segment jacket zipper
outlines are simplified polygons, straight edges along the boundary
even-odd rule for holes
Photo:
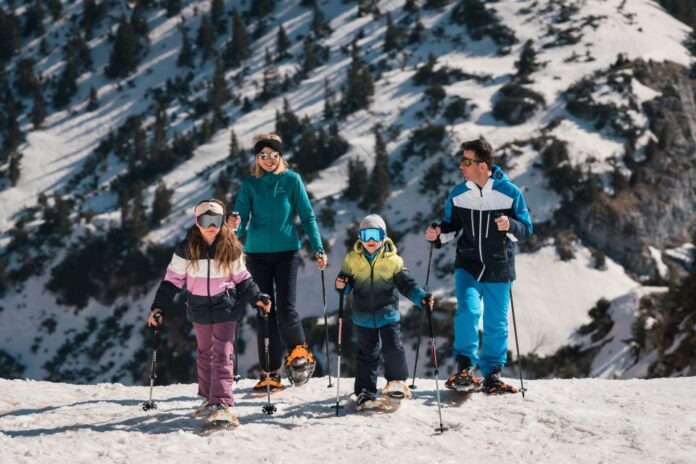
[[[209,249],[207,252],[207,286],[208,298],[209,306],[212,306],[212,299],[210,289],[210,260]]]
[[[482,248],[482,238],[481,236],[483,204],[483,191],[484,190],[480,189],[481,205],[479,211],[479,238],[478,243],[480,260],[483,266],[481,271],[476,281],[480,281],[485,271],[485,264],[483,259]]]
[[[476,238],[476,235],[474,222],[473,209],[470,209],[471,227],[473,238]]]
[[[372,314],[373,324],[374,328],[377,328],[376,321],[376,311],[374,307],[374,263],[378,257],[374,257],[376,258],[370,263],[371,268],[370,279],[370,305]]]
[[[487,218],[486,225],[487,223],[486,230],[485,238],[488,239],[489,226],[490,222],[490,210],[487,214]]]

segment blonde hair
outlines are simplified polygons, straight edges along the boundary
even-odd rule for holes
[[[258,143],[265,140],[273,140],[278,142],[283,143],[282,139],[279,135],[272,133],[267,134],[259,134],[254,136],[252,140],[252,147]],[[258,154],[255,154],[255,162],[251,170],[253,176],[260,178],[266,171],[260,166],[259,161]],[[288,164],[283,158],[282,152],[281,154],[280,161],[277,167],[273,172],[275,174],[281,174],[288,169]]]

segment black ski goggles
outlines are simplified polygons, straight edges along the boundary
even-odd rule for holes
[[[363,242],[368,242],[371,240],[377,242],[383,241],[386,236],[386,232],[380,228],[366,228],[359,230],[358,235],[359,239]]]
[[[207,212],[203,214],[196,217],[196,224],[201,227],[204,228],[214,227],[220,229],[222,225],[224,220],[224,216],[211,212]]]

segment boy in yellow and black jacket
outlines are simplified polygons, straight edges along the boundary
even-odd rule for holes
[[[410,398],[411,394],[406,383],[408,372],[405,355],[400,336],[400,316],[398,291],[421,308],[431,307],[435,300],[417,285],[405,266],[393,242],[386,236],[386,224],[380,216],[373,214],[364,218],[361,222],[357,240],[352,251],[347,254],[335,283],[337,290],[347,293],[353,292],[353,305],[352,320],[357,338],[358,350],[354,392],[357,396],[358,408],[372,407],[376,402],[377,369],[380,351],[380,346],[385,365],[385,377],[389,384],[382,390],[382,396],[393,396],[397,398]]]

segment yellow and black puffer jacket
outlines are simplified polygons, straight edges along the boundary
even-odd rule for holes
[[[383,245],[371,263],[359,239],[354,245],[353,250],[346,255],[340,272],[349,278],[349,283],[346,289],[346,295],[353,291],[353,309],[352,318],[353,324],[363,327],[372,328],[382,327],[400,320],[399,301],[397,290],[415,304],[421,307],[421,299],[425,296],[425,292],[420,289],[404,264],[402,258],[398,256],[396,247],[390,238],[386,238]]]

